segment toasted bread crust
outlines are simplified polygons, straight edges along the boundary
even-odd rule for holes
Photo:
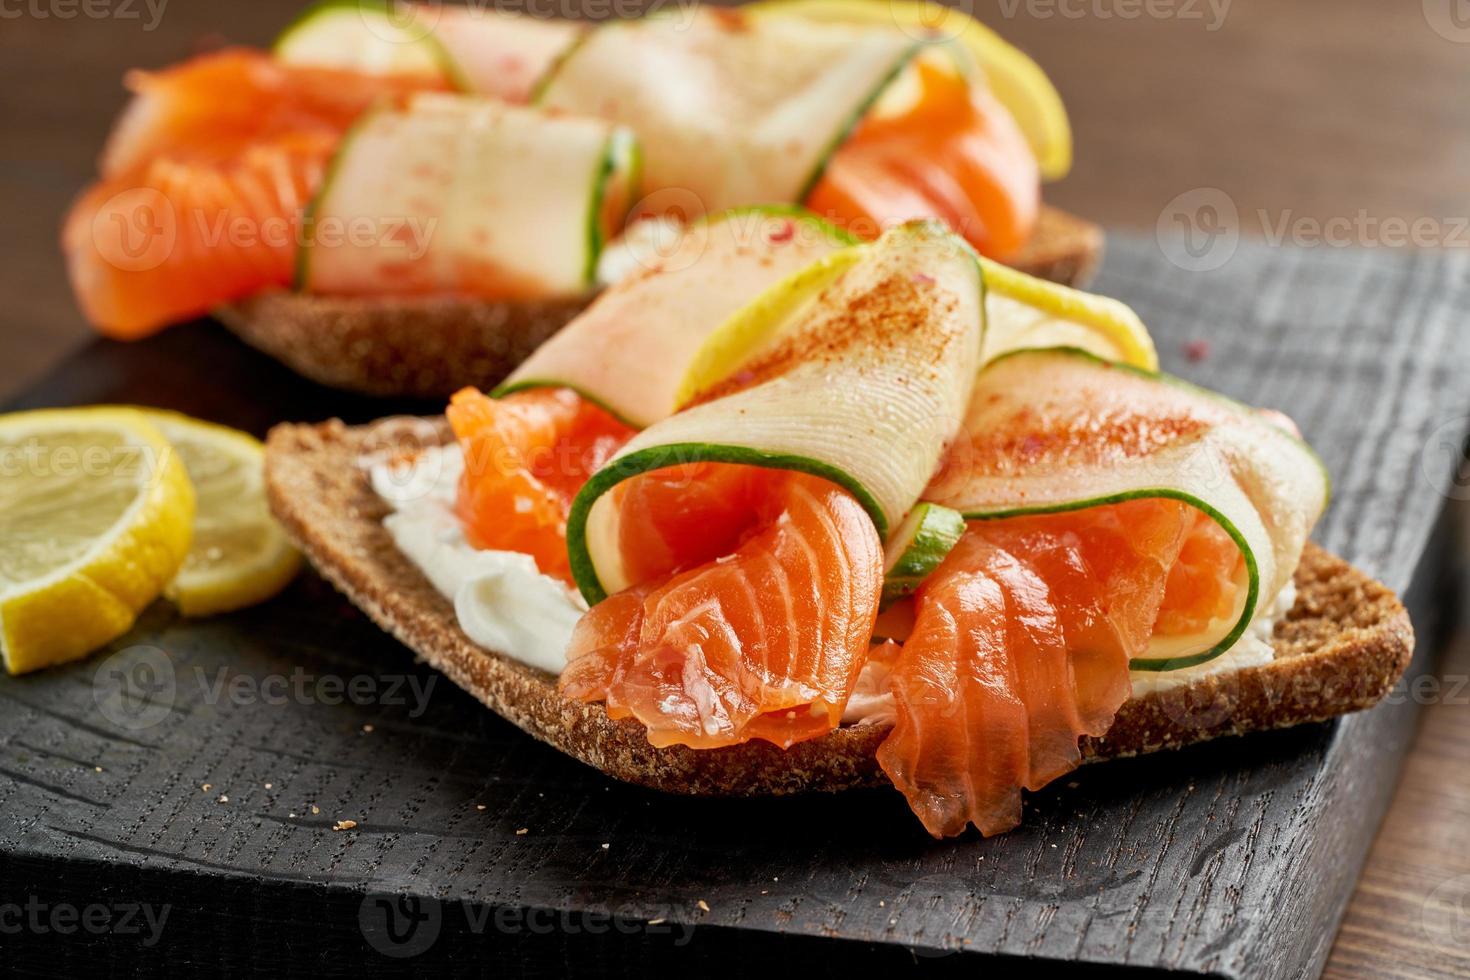
[[[465,385],[492,388],[534,350],[586,307],[591,295],[543,301],[493,302],[449,295],[395,299],[319,296],[272,289],[216,311],[216,316],[246,342],[272,356],[305,377],[330,386],[374,395],[425,398],[444,398]]]
[[[767,795],[883,784],[874,755],[888,728],[875,725],[847,727],[785,751],[762,741],[717,750],[655,749],[635,720],[611,721],[600,705],[574,702],[557,693],[555,677],[474,645],[459,628],[451,605],[396,548],[380,521],[389,510],[371,488],[361,460],[394,444],[405,431],[445,439],[443,423],[418,420],[410,431],[391,421],[351,429],[339,422],[279,426],[269,434],[266,459],[266,487],[273,512],[320,572],[383,628],[493,710],[532,735],[618,779],[672,792],[702,795]],[[1297,573],[1298,601],[1275,632],[1276,659],[1269,664],[1211,677],[1126,702],[1106,737],[1083,740],[1087,760],[1152,752],[1221,736],[1317,721],[1371,706],[1387,693],[1408,664],[1414,639],[1406,611],[1391,591],[1334,556],[1309,543]]]
[[[318,296],[273,289],[215,311],[218,318],[246,342],[272,356],[305,377],[330,386],[386,397],[445,398],[463,386],[493,387],[538,346],[585,308],[592,295],[543,301],[498,302],[451,296],[403,298]],[[1043,207],[1032,240],[1012,265],[1031,274],[1069,285],[1080,285],[1089,280],[1102,256],[1103,238],[1100,228],[1066,213]]]
[[[1043,205],[1038,216],[1036,228],[1021,253],[1007,264],[1036,277],[1078,288],[1085,288],[1096,272],[1104,253],[1104,234],[1099,226],[1064,211]]]

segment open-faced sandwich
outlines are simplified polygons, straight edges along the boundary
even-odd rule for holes
[[[685,794],[773,794],[892,782],[931,834],[1000,833],[1020,822],[1022,789],[1036,790],[1089,759],[1157,750],[1211,737],[1318,720],[1374,704],[1406,667],[1413,639],[1403,607],[1388,590],[1307,541],[1328,500],[1328,475],[1290,421],[1159,374],[1148,332],[1122,304],[1037,280],[977,255],[966,239],[935,222],[903,223],[862,245],[813,214],[753,208],[698,220],[673,254],[620,280],[490,394],[467,388],[454,396],[443,419],[394,419],[355,429],[337,423],[277,427],[268,441],[266,482],[274,513],[321,572],[386,629],[498,713],[543,740],[617,778]]]
[[[312,7],[269,52],[232,48],[128,78],[135,95],[107,143],[99,181],[76,202],[63,233],[70,275],[82,309],[100,331],[130,339],[212,311],[246,339],[318,381],[383,394],[442,396],[465,384],[492,385],[629,268],[669,252],[699,216],[749,205],[805,205],[858,241],[915,217],[942,221],[986,256],[1058,282],[1085,278],[1102,249],[1097,227],[1040,204],[1040,180],[1065,174],[1071,156],[1068,129],[1056,93],[1031,61],[961,13],[924,23],[922,3],[795,0],[732,11],[701,10],[593,26],[464,8],[341,2]]]

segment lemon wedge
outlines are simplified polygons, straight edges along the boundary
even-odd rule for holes
[[[115,407],[24,412],[0,416],[0,621],[0,653],[10,674],[18,674],[80,658],[127,632],[142,609],[154,600],[181,567],[190,544],[196,499],[182,462],[158,429],[140,412]]]
[[[858,245],[835,252],[773,284],[733,314],[707,336],[691,360],[675,397],[675,405],[684,406],[713,385],[729,376],[755,352],[770,343],[805,304],[815,299],[844,272],[861,258],[865,247]]]
[[[163,593],[187,616],[205,616],[243,608],[271,598],[288,584],[300,568],[301,558],[269,513],[263,489],[263,447],[256,439],[243,432],[173,413],[147,409],[146,413],[175,448],[196,490],[198,503],[193,530],[193,543],[179,572]]]
[[[987,322],[983,348],[982,364],[1012,350],[1058,347],[1076,347],[1109,361],[1118,361],[1149,371],[1158,371],[1158,355],[1146,327],[1132,309],[1116,299],[1092,294],[1033,277],[996,262],[980,258],[985,277]]]
[[[1072,160],[1072,137],[1070,124],[1060,96],[1041,68],[1031,58],[967,14],[930,0],[760,0],[741,9],[762,16],[798,16],[820,21],[893,26],[911,33],[915,38],[932,37],[957,41],[965,46],[980,65],[995,97],[1011,112],[1035,154],[1043,179],[1057,181],[1068,174]]]
[[[1149,371],[1158,371],[1157,353],[1149,333],[1137,314],[1122,302],[1037,278],[977,255],[984,276],[986,321],[981,364],[1013,350],[1062,347],[1078,348],[1110,361],[1122,362]],[[795,322],[802,310],[859,260],[868,246],[858,245],[835,252],[773,284],[713,330],[692,357],[677,391],[675,403],[682,407],[741,369],[753,356],[779,338],[788,323]]]

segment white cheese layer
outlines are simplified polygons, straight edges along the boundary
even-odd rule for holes
[[[383,522],[397,546],[425,575],[438,591],[453,602],[459,626],[474,643],[551,674],[559,674],[566,662],[565,655],[574,626],[586,608],[579,595],[558,580],[540,573],[532,556],[516,552],[474,549],[466,539],[453,509],[458,482],[463,469],[463,455],[457,446],[431,447],[410,462],[375,461],[369,465],[374,490],[395,509]]]

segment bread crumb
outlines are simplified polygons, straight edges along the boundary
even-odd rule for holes
[[[528,834],[529,830],[527,827],[523,827],[516,830],[515,833],[516,835],[521,836]]]
[[[102,766],[95,766],[94,768],[95,772],[100,773],[104,771]]]
[[[264,783],[264,788],[268,790],[273,789],[273,783],[271,782]]]
[[[357,827],[357,821],[349,819],[344,819],[334,823],[331,829],[334,831],[343,831],[353,829]]]
[[[483,804],[476,804],[476,811],[484,811],[488,808]]]
[[[288,814],[288,818],[293,819],[295,819],[297,815],[293,812],[289,813]]]
[[[610,842],[605,842],[601,844],[601,849],[606,850],[610,849]]]
[[[212,784],[205,783],[201,785],[201,791],[208,793],[212,788]]]
[[[663,924],[667,919],[661,917],[648,920],[647,924],[651,926]]]
[[[696,904],[701,911],[708,912],[710,911],[710,907],[704,899],[699,899]]]
[[[320,810],[318,806],[314,805],[310,805],[310,810],[313,815],[317,815],[320,814]]]
[[[221,804],[229,803],[229,798],[226,794],[222,794],[218,797],[217,802]]]
[[[364,724],[361,729],[364,734],[370,734],[374,732],[374,726],[371,724]]]

